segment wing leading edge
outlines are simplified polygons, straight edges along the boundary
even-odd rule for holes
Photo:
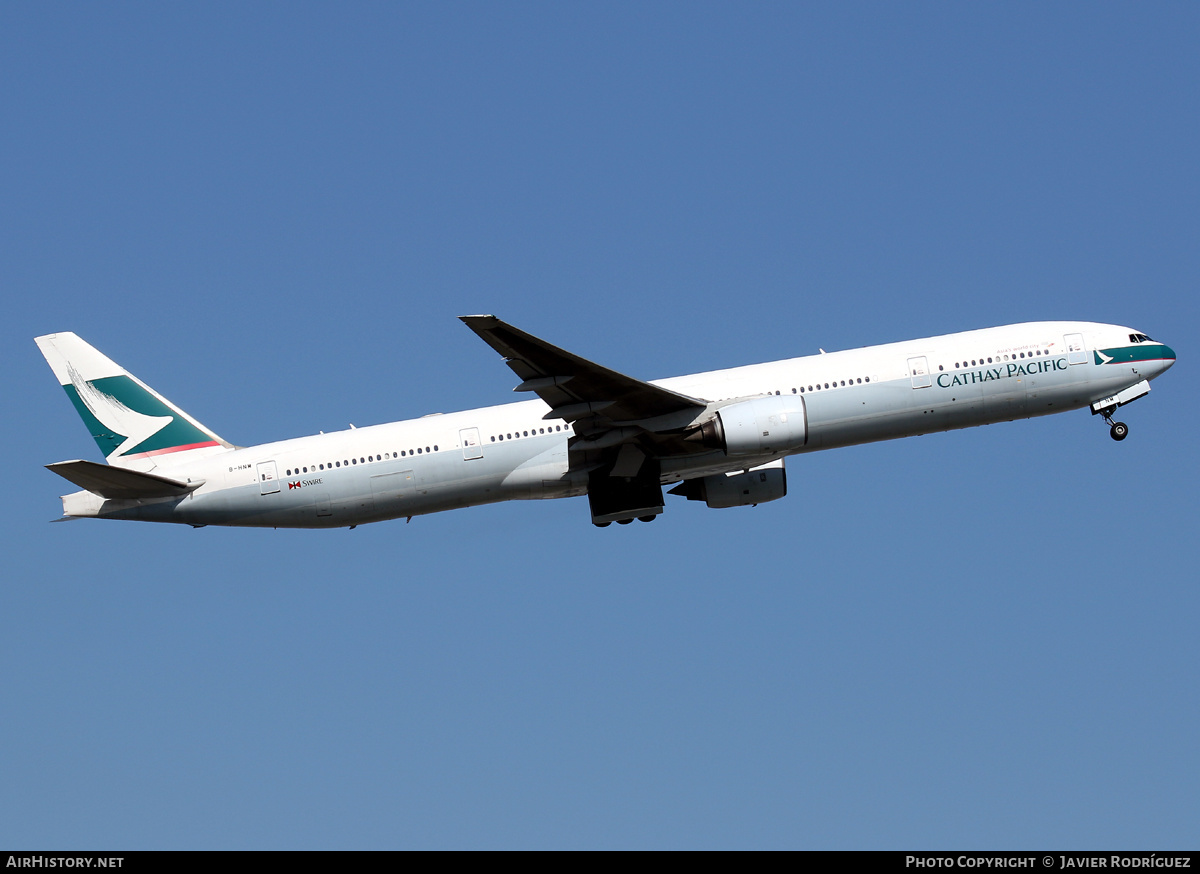
[[[513,391],[532,391],[552,408],[545,418],[560,418],[576,424],[577,433],[590,435],[631,426],[666,415],[688,412],[698,414],[706,408],[706,401],[684,395],[614,371],[571,353],[520,330],[491,315],[460,316],[463,322],[490,346],[504,357],[505,362],[522,381]]]

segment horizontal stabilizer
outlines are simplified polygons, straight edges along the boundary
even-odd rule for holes
[[[144,499],[183,496],[202,485],[204,480],[182,482],[161,476],[83,460],[73,460],[50,464],[45,467],[81,488],[107,499]]]

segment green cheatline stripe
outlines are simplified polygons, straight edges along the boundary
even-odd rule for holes
[[[1160,344],[1141,344],[1137,345],[1100,350],[1094,352],[1094,359],[1096,364],[1113,364],[1140,361],[1153,360],[1174,359],[1175,355],[1170,348]]]
[[[215,441],[214,436],[198,428],[182,417],[127,376],[122,375],[91,380],[91,385],[98,391],[110,396],[133,411],[154,417],[171,416],[173,421],[154,434],[122,454],[126,456],[187,445]],[[113,433],[97,420],[79,396],[73,384],[66,384],[64,389],[105,457],[110,456],[125,440],[128,436]]]

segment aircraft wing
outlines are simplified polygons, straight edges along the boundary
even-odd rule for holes
[[[48,469],[80,487],[104,498],[113,499],[142,499],[183,496],[199,487],[205,481],[183,482],[161,476],[84,460],[74,460],[45,465]]]
[[[552,408],[546,418],[559,418],[577,424],[576,431],[592,434],[627,426],[673,413],[698,413],[706,407],[706,402],[622,374],[575,355],[518,329],[491,315],[460,316],[465,324],[505,358],[506,363],[522,381],[514,391],[533,391]]]

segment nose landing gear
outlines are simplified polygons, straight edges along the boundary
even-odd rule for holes
[[[1114,422],[1111,415],[1116,411],[1116,407],[1111,407],[1100,411],[1106,423],[1110,425],[1110,435],[1112,439],[1119,442],[1123,440],[1128,436],[1129,430],[1128,425],[1122,422]]]

